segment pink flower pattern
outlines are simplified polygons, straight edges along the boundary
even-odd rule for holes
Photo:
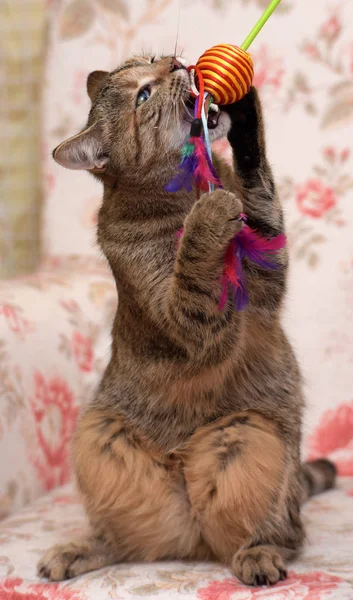
[[[337,199],[333,190],[325,185],[319,179],[310,179],[303,185],[297,187],[296,200],[299,211],[303,214],[316,218],[320,218],[337,204]]]
[[[256,589],[247,587],[234,578],[217,581],[212,581],[207,587],[198,589],[198,598],[201,600],[259,600],[266,597],[270,600],[291,600],[297,598],[301,600],[323,600],[327,592],[337,588],[342,579],[322,572],[300,573],[290,572],[286,580],[277,584],[273,587]]]
[[[341,31],[342,27],[340,22],[337,16],[332,16],[322,25],[320,29],[320,33],[321,37],[331,41],[337,38]]]
[[[76,362],[78,366],[81,371],[89,372],[92,371],[93,365],[93,350],[92,341],[89,337],[85,336],[76,330],[73,334],[72,341],[73,350]]]
[[[319,55],[318,49],[317,49],[316,45],[310,42],[307,42],[303,44],[303,50],[307,56],[313,59],[317,58]]]
[[[309,442],[309,459],[315,459],[324,456],[329,456],[335,463],[341,476],[353,476],[353,401],[350,402],[341,404],[338,408],[326,411],[322,416],[318,426],[310,437]]]
[[[8,303],[2,303],[0,306],[0,316],[3,316],[6,321],[9,328],[12,332],[22,338],[28,333],[33,330],[33,324],[27,319],[23,317],[19,308]]]
[[[34,393],[31,399],[31,406],[36,425],[36,438],[37,444],[35,453],[31,453],[31,459],[46,490],[51,489],[56,485],[65,483],[69,479],[68,446],[75,427],[78,410],[71,392],[66,382],[58,376],[47,380],[40,371],[35,371],[34,376]]]
[[[273,55],[267,46],[262,45],[253,57],[254,59],[255,68],[253,85],[259,89],[266,87],[270,88],[274,91],[278,89],[281,85],[284,72],[284,67],[283,69],[281,58]]]
[[[75,590],[68,588],[64,588],[60,583],[40,584],[31,584],[28,586],[23,587],[24,581],[20,578],[9,578],[0,583],[0,599],[3,600],[85,600],[85,596]]]

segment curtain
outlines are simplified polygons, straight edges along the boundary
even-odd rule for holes
[[[0,0],[0,277],[11,276],[32,270],[35,266],[39,255],[39,214],[41,201],[39,129],[39,105],[44,35],[45,0]]]

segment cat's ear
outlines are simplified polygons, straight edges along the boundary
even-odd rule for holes
[[[62,166],[69,169],[82,170],[91,170],[97,172],[104,172],[108,161],[108,156],[103,152],[102,133],[99,123],[95,123],[84,130],[80,133],[73,136],[60,144],[53,152],[53,159]]]
[[[87,82],[87,92],[92,102],[95,98],[98,92],[107,80],[109,73],[105,71],[96,70],[92,72],[88,75]]]

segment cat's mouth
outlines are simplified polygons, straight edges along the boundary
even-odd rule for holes
[[[212,103],[208,112],[207,123],[209,129],[216,129],[220,115],[220,110],[217,105]],[[194,120],[195,99],[191,97],[185,102],[184,112],[183,116],[184,120],[190,123]]]

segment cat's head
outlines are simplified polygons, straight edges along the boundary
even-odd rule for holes
[[[61,143],[53,152],[54,159],[65,168],[89,170],[97,175],[127,178],[131,181],[152,176],[155,171],[171,164],[172,157],[176,158],[181,147],[190,130],[190,123],[193,117],[193,103],[190,93],[190,77],[181,58],[163,57],[157,60],[153,57],[144,56],[131,58],[113,72],[95,71],[88,76],[87,89],[92,104],[86,128],[78,134]],[[211,142],[226,135],[229,128],[229,118],[224,112],[211,111],[209,121]]]

